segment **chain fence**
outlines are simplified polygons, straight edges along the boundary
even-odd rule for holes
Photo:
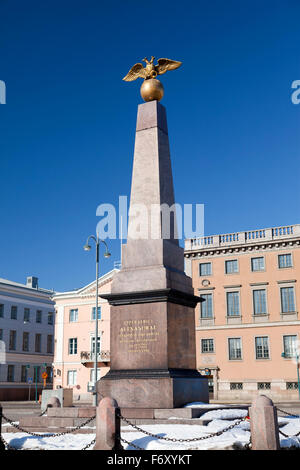
[[[288,416],[296,418],[300,418],[300,415],[292,414],[284,410],[277,408],[276,408],[278,412],[280,412]],[[279,429],[279,433],[286,438],[298,437],[300,435],[300,431],[297,433],[292,435],[288,435],[284,433],[284,432]]]
[[[238,419],[232,424],[219,431],[208,434],[203,436],[191,438],[173,438],[152,433],[141,428],[120,414],[117,414],[117,417],[137,431],[150,437],[168,442],[185,444],[202,441],[220,436],[241,424],[242,422],[249,421],[249,416]],[[2,418],[8,423],[19,431],[35,437],[43,438],[58,437],[65,435],[74,433],[93,421],[96,417],[96,415],[88,419],[80,425],[59,433],[38,433],[29,431],[23,428],[13,421],[2,414]],[[16,448],[7,443],[6,441],[0,433],[0,439],[6,450],[33,450],[31,449]],[[130,442],[120,436],[118,438],[122,444],[124,443],[137,450],[145,450],[145,449],[132,442]],[[300,418],[300,415],[293,414],[281,409],[277,408],[277,411],[294,418]],[[288,435],[279,429],[279,433],[286,438],[298,437],[300,435],[300,431],[293,435]],[[81,450],[86,450],[96,442],[96,436],[92,441],[85,445]],[[250,441],[243,446],[243,449],[250,450],[252,446],[251,442],[251,434],[250,436]],[[39,416],[43,416],[47,410],[46,410]]]
[[[77,426],[62,432],[56,433],[39,433],[31,432],[23,428],[17,424],[13,421],[2,414],[2,418],[13,427],[22,432],[27,434],[31,436],[42,438],[59,437],[64,435],[73,433],[84,427],[95,419],[96,415],[90,418],[81,424]],[[18,449],[11,446],[6,442],[1,434],[0,435],[1,440],[7,450],[30,450],[28,449],[21,449],[23,448]],[[85,450],[91,446],[97,440],[95,438],[81,450]]]
[[[145,430],[136,425],[120,414],[117,414],[118,418],[119,418],[125,422],[130,426],[136,430],[150,437],[160,440],[176,443],[190,443],[202,441],[208,439],[219,436],[229,431],[237,426],[242,422],[249,420],[249,416],[239,419],[234,423],[219,431],[200,437],[183,439],[184,438],[172,438],[155,434]],[[120,437],[120,441],[125,443],[139,450],[145,450],[132,442],[129,442],[124,439]],[[248,450],[251,446],[251,436],[249,442],[243,447]]]

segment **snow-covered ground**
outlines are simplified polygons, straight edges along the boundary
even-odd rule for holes
[[[195,450],[224,449],[234,444],[240,447],[245,446],[250,441],[250,421],[243,421],[231,429],[220,435],[193,442],[173,442],[162,440],[146,435],[130,426],[122,427],[121,436],[124,440],[128,441],[145,450]],[[209,435],[222,430],[235,423],[240,419],[246,417],[248,411],[237,409],[223,409],[218,405],[218,409],[214,409],[205,413],[200,419],[212,419],[207,426],[200,425],[176,424],[148,424],[138,426],[143,430],[159,436],[178,439],[191,439]],[[56,437],[44,437],[42,432],[38,438],[24,433],[7,433],[3,426],[3,437],[7,443],[13,447],[20,449],[71,450],[80,450],[92,441],[96,437],[91,426],[91,433],[85,434],[68,434]],[[300,418],[287,416],[278,418],[280,429],[283,433],[292,436],[300,431]],[[280,441],[281,447],[300,447],[300,437],[294,437],[286,438],[280,434]],[[123,443],[125,450],[135,450],[134,447]],[[87,450],[92,450],[93,446]]]

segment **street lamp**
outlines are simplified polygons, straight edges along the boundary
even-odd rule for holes
[[[38,400],[38,368],[41,366],[37,365],[33,365],[34,372],[35,378],[35,401],[37,404]],[[32,383],[30,380],[29,387],[29,398],[30,400],[30,395],[31,383]],[[29,364],[25,366],[27,370],[30,369],[31,366]],[[44,368],[46,368],[47,364],[48,363],[43,363]]]
[[[287,355],[285,352],[281,353],[281,356],[284,358],[295,358],[296,360],[297,376],[298,386],[298,390],[299,400],[300,398],[300,385],[299,368],[299,355],[298,350],[296,350],[294,355]]]
[[[94,403],[97,407],[97,394],[96,390],[97,374],[98,352],[97,348],[98,342],[98,288],[99,266],[99,247],[100,243],[104,243],[106,250],[103,257],[108,258],[112,255],[108,251],[107,243],[103,240],[99,239],[98,234],[96,234],[96,238],[94,235],[90,235],[87,240],[86,244],[84,246],[84,251],[90,251],[91,247],[89,243],[90,239],[93,239],[96,245],[96,294],[95,329],[95,347],[94,370]]]

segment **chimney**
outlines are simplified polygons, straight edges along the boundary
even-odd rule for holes
[[[27,279],[26,286],[30,288],[38,289],[38,278],[33,276],[29,276],[31,277],[27,277]]]

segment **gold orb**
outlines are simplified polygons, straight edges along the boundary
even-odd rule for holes
[[[142,97],[146,102],[155,100],[160,101],[162,98],[164,94],[164,89],[162,84],[159,80],[152,78],[150,79],[145,79],[141,86],[140,92]]]

